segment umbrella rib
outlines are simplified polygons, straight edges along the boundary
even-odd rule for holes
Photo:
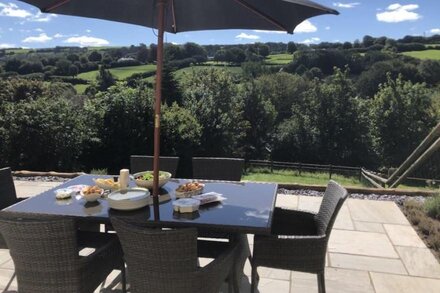
[[[285,31],[290,34],[294,32],[291,31],[282,24],[268,15],[259,10],[250,4],[243,0],[233,0],[236,2],[249,10],[255,14],[266,20],[272,24],[278,27],[284,31]]]
[[[172,0],[171,3],[172,12],[173,22],[173,27],[174,33],[177,33],[176,15],[175,13],[174,0]]]
[[[57,8],[59,8],[59,7],[64,5],[71,1],[72,0],[60,0],[62,1],[57,1],[52,4],[48,7],[44,8],[41,9],[42,12],[50,12]]]

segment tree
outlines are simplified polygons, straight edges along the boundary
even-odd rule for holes
[[[185,53],[185,57],[188,58],[189,58],[197,56],[200,58],[207,60],[207,53],[205,49],[201,46],[195,43],[189,42],[184,44],[183,49]]]
[[[255,82],[251,81],[243,85],[240,94],[244,99],[244,105],[243,118],[248,123],[248,127],[246,128],[245,151],[247,159],[257,159],[267,157],[266,147],[271,144],[272,136],[272,131],[274,127],[276,116],[276,111],[274,106],[268,98],[262,92],[258,85]]]
[[[142,63],[146,63],[148,60],[149,55],[149,51],[147,47],[143,44],[139,47],[137,54],[137,57],[136,57],[138,61]]]
[[[22,63],[21,61],[15,58],[7,60],[4,66],[6,72],[19,72],[19,69]]]
[[[169,65],[168,61],[164,63],[162,78],[162,102],[165,103],[170,106],[174,103],[181,105],[181,94],[178,83],[175,79],[174,77],[173,68]]]
[[[63,76],[68,76],[70,75],[70,71],[69,71],[71,64],[71,62],[65,59],[61,59],[56,62],[57,71],[56,69],[56,72],[57,74]]]
[[[148,62],[151,63],[156,62],[157,58],[157,45],[153,44],[150,44],[149,53],[150,53],[148,58]]]
[[[91,62],[100,62],[102,60],[102,56],[99,52],[95,51],[91,51],[93,52],[88,56],[88,60]]]
[[[229,62],[237,64],[240,64],[245,61],[246,57],[244,50],[237,47],[233,47],[231,48],[226,50],[226,61]]]
[[[258,47],[258,54],[263,57],[267,57],[270,53],[270,49],[269,46],[262,44],[261,43]]]
[[[335,69],[335,73],[325,82],[314,80],[308,91],[303,94],[304,98],[299,102],[292,105],[292,116],[281,123],[276,134],[274,157],[278,159],[338,164],[345,164],[363,165],[367,164],[369,156],[368,150],[369,142],[367,135],[367,119],[363,119],[361,101],[356,97],[355,88],[348,76],[348,70]]]
[[[116,84],[116,82],[113,76],[109,70],[107,70],[102,66],[100,66],[99,71],[97,78],[98,87],[100,91],[104,91],[106,90],[110,87]]]
[[[379,86],[379,90],[374,98],[371,109],[371,128],[374,145],[374,149],[384,165],[388,167],[400,165],[404,160],[408,156],[435,125],[436,121],[436,116],[431,103],[430,94],[425,84],[404,81],[401,76],[394,80],[388,73],[387,80],[384,84]]]
[[[420,73],[421,76],[425,82],[431,85],[434,85],[440,82],[440,62],[436,60],[431,60],[427,59],[429,60],[422,60],[420,64],[418,65],[418,69]]]
[[[192,113],[202,127],[201,142],[198,154],[209,156],[239,156],[243,155],[243,142],[246,124],[242,117],[243,105],[243,100],[238,94],[238,89],[231,75],[228,71],[213,68],[198,71],[194,71],[183,78],[182,82],[183,96],[183,106]]]
[[[363,38],[363,47],[367,48],[373,45],[374,45],[374,40],[376,40],[372,37],[368,35],[365,35]]]
[[[79,71],[78,67],[74,65],[70,65],[69,70],[69,75],[73,77],[76,77],[78,75]]]
[[[226,62],[226,50],[222,49],[221,49],[217,51],[214,56],[214,60],[218,62]]]
[[[293,54],[297,49],[297,48],[294,42],[288,42],[287,47],[287,51],[289,54]]]
[[[353,47],[351,43],[349,42],[344,42],[342,47],[344,50],[351,49]]]

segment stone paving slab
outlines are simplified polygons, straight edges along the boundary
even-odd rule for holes
[[[386,233],[384,228],[383,225],[384,224],[378,223],[367,222],[361,221],[353,221],[355,229],[355,230],[365,232],[369,232]]]
[[[440,292],[440,279],[433,279],[414,277],[397,275],[380,273],[371,272],[370,274],[373,284],[376,293],[436,293]]]
[[[428,249],[421,245],[421,241],[418,236],[396,204],[392,202],[348,199],[342,208],[336,220],[329,244],[329,253],[327,254],[326,281],[327,292],[361,292],[389,293],[400,292],[422,293],[440,292],[440,265]],[[257,292],[317,292],[317,282],[316,275],[268,268],[259,267],[260,280]],[[316,197],[285,195],[278,195],[276,205],[293,209],[299,209],[318,212],[322,198]],[[10,282],[8,290],[2,292],[13,292],[17,289],[16,280],[13,276],[14,266],[7,250],[0,250],[0,291]],[[16,183],[17,193],[21,196],[31,196],[61,184],[57,182],[53,183],[24,182],[20,181]],[[120,272],[114,271],[95,292],[121,293]],[[240,292],[250,292],[250,265],[247,260],[244,271],[245,275],[242,279]],[[253,247],[253,235],[248,235],[251,251]],[[201,265],[206,265],[211,260],[201,260]],[[220,292],[228,292],[226,283]]]
[[[406,218],[394,202],[388,201],[376,201],[370,200],[352,199],[348,199],[347,202],[353,221],[360,221],[377,223],[392,224],[410,225]]]
[[[326,293],[338,293],[342,292],[351,293],[374,293],[374,290],[371,284],[369,275],[367,271],[359,271],[340,269],[332,268],[328,268],[325,273],[326,281]],[[291,293],[318,292],[317,279],[315,274],[292,272]],[[288,292],[287,290],[282,292]]]
[[[369,256],[392,258],[399,258],[392,244],[386,235],[379,233],[353,231],[337,230],[333,230],[329,240],[328,249],[329,252],[340,253]]]
[[[425,244],[420,238],[414,229],[410,226],[398,225],[388,224],[384,224],[384,227],[393,244],[397,246],[408,246],[413,247],[426,248]]]
[[[409,247],[396,247],[396,249],[407,269],[410,275],[424,277],[436,278],[440,278],[440,266],[437,260],[434,256],[429,249],[425,248]]]
[[[404,265],[400,259],[396,259],[376,257],[345,254],[333,253],[329,253],[330,263],[330,267],[358,270],[390,273],[406,275],[408,274],[406,269]]]

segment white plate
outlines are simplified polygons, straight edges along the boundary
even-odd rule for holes
[[[110,207],[117,210],[134,210],[142,208],[150,204],[150,194],[147,189],[137,188],[132,189],[120,190],[113,192],[109,194],[107,199]]]

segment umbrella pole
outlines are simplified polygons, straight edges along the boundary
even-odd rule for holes
[[[156,73],[155,96],[155,104],[154,127],[154,148],[153,171],[153,199],[156,206],[158,205],[158,199],[159,189],[158,185],[159,181],[159,167],[160,145],[160,123],[161,101],[162,78],[163,64],[163,52],[164,20],[165,0],[158,0],[157,4],[158,10],[158,31],[157,54],[157,68]]]

